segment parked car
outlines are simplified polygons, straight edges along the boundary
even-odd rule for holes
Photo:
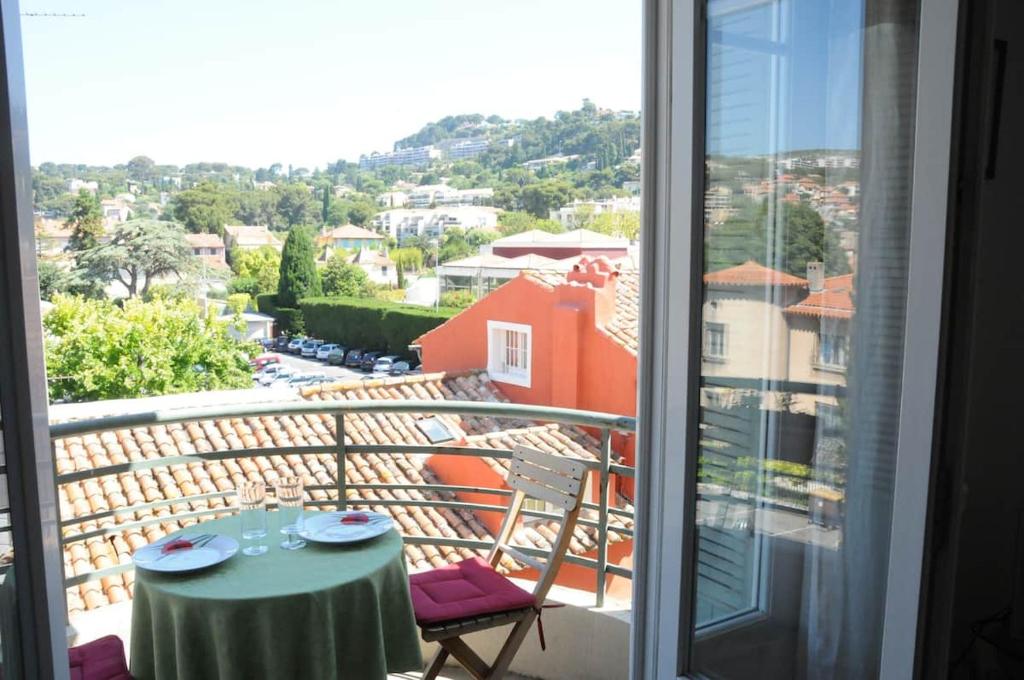
[[[258,371],[270,364],[281,362],[281,357],[277,354],[262,354],[252,359],[251,359],[249,363],[251,367]]]
[[[323,344],[317,349],[315,357],[317,360],[326,361],[329,353],[339,346],[332,343],[327,343]]]
[[[259,340],[261,347],[265,350],[270,350],[274,349],[275,344],[275,340],[272,338],[263,338]]]
[[[287,351],[289,344],[291,340],[288,335],[280,335],[274,339],[274,349],[279,352],[283,352]]]
[[[392,365],[400,358],[395,355],[379,356],[372,366],[372,370],[375,374],[379,372],[388,373],[391,369]]]
[[[283,364],[272,364],[264,368],[258,375],[257,382],[263,386],[268,386],[276,380],[283,377],[285,378],[289,377],[295,373],[295,369]]]
[[[299,336],[294,338],[288,343],[287,347],[287,351],[292,354],[300,354],[302,346],[306,339],[305,337]]]
[[[327,357],[328,364],[333,365],[344,365],[347,352],[347,348],[340,346],[335,346],[335,348],[330,351]]]
[[[351,349],[346,356],[344,364],[346,367],[359,368],[361,364],[364,351],[363,349]]]
[[[383,353],[379,351],[372,351],[370,352],[364,352],[361,359],[360,368],[363,372],[371,372],[376,361]]]
[[[310,376],[304,384],[307,385],[316,385],[320,384],[334,381],[336,379],[331,377],[324,374],[315,374]]]
[[[410,372],[410,364],[405,361],[394,361],[390,367],[389,374],[393,376],[400,376]]]
[[[316,358],[317,350],[325,343],[321,340],[315,339],[307,339],[302,344],[300,352],[301,356],[311,358]]]

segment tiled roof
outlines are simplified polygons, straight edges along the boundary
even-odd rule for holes
[[[840,276],[825,278],[823,290],[812,292],[805,298],[799,302],[786,308],[785,313],[822,318],[851,319],[855,310],[852,297],[853,275],[849,274]]]
[[[200,247],[207,248],[224,248],[225,245],[221,237],[216,234],[204,233],[187,233],[185,238],[190,247],[196,248]]]
[[[335,228],[324,235],[332,239],[354,239],[377,240],[382,240],[384,237],[380,234],[352,224],[347,224]]]
[[[332,416],[315,415],[230,418],[109,431],[55,441],[56,468],[59,474],[145,459],[256,447],[333,445],[336,425]],[[128,472],[59,486],[61,516],[68,519],[138,504],[178,499],[188,495],[231,492],[242,479],[272,481],[279,476],[292,473],[304,477],[307,484],[334,485],[336,466],[332,454],[269,456],[201,462]],[[341,383],[306,389],[302,396],[310,400],[399,399],[497,401],[506,400],[484,374],[457,375],[433,374]],[[519,442],[567,456],[595,457],[598,443],[580,429],[556,425],[539,426],[523,420],[449,416],[440,416],[465,433],[467,445],[498,448]],[[376,499],[442,500],[442,494],[414,489],[378,491],[348,489],[349,503],[391,514],[405,535],[489,539],[489,532],[472,512],[460,509],[373,505]],[[68,545],[65,550],[66,574],[77,575],[129,562],[135,549],[197,520],[169,521]],[[349,455],[345,473],[349,483],[441,484],[422,456],[383,453]],[[351,414],[345,417],[346,440],[353,444],[429,444],[416,426],[414,414]],[[69,589],[69,612],[90,609],[130,598],[134,574],[130,571]],[[65,528],[66,535],[189,510],[226,509],[232,502],[230,494],[162,506]],[[473,554],[470,550],[450,547],[405,545],[406,556],[412,568],[421,569],[456,561]],[[552,526],[542,521],[518,532],[517,541],[545,548]],[[593,549],[593,532],[580,530],[572,548],[580,553]],[[312,500],[330,500],[326,490],[310,490]],[[515,562],[503,562],[505,569],[515,569]],[[500,462],[488,461],[504,474]]]
[[[743,264],[704,274],[704,283],[740,286],[807,286],[807,281],[802,278],[777,270],[766,267],[752,260],[749,260]]]
[[[224,228],[226,233],[238,246],[250,246],[271,245],[276,248],[282,245],[281,240],[264,226],[242,225],[226,225]]]

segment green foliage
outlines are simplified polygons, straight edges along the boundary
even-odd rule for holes
[[[361,347],[385,350],[392,353],[406,356],[410,355],[408,347],[416,338],[439,325],[458,313],[457,309],[443,308],[439,310],[372,299],[340,298],[309,298],[301,301],[300,305],[310,333],[329,342],[335,342],[348,347]]]
[[[476,298],[471,291],[464,290],[446,291],[441,295],[440,304],[445,307],[463,309],[467,308],[476,302]]]
[[[736,214],[719,227],[710,229],[705,244],[707,270],[713,271],[740,264],[750,259],[801,277],[806,276],[807,262],[824,261],[826,276],[839,275],[849,272],[849,265],[839,243],[838,235],[825,225],[819,214],[810,205],[795,203],[781,203],[781,213],[769,212],[767,203],[756,205],[740,205]]]
[[[640,212],[628,211],[630,212],[604,212],[594,216],[586,226],[586,228],[599,233],[627,238],[634,241],[639,237],[640,227]]]
[[[151,396],[173,393],[248,387],[252,381],[247,359],[256,351],[252,343],[240,343],[230,336],[226,325],[211,316],[204,317],[196,303],[159,300],[147,303],[137,300],[126,301],[122,307],[110,302],[57,296],[54,307],[44,318],[49,389],[51,401],[80,401]]]
[[[73,276],[54,262],[47,260],[39,260],[37,270],[39,284],[40,298],[47,301],[51,300],[55,296],[69,291],[73,283]]]
[[[577,195],[575,188],[565,180],[546,180],[523,187],[520,195],[520,199],[524,210],[538,218],[545,219],[549,217],[551,211],[555,210],[571,202]]]
[[[76,197],[70,213],[64,225],[73,231],[68,246],[69,250],[78,251],[96,246],[103,235],[103,216],[99,202],[89,191],[82,189]]]
[[[418,248],[408,247],[410,248],[399,248],[391,250],[388,254],[400,271],[408,271],[415,272],[420,270],[423,266],[423,251]]]
[[[236,314],[244,313],[248,309],[251,299],[249,295],[245,293],[234,293],[227,296],[227,309]]]
[[[238,278],[253,282],[245,286],[245,293],[254,290],[258,293],[276,292],[280,275],[281,255],[276,249],[270,246],[263,246],[258,249],[234,252],[232,258],[231,268]],[[242,290],[242,283],[235,286]]]
[[[130,298],[146,293],[154,278],[172,275],[183,277],[193,273],[195,261],[181,226],[174,223],[151,220],[132,220],[116,227],[109,241],[81,251],[78,256],[78,267],[83,275],[91,281],[104,283],[118,281],[125,287]]]
[[[305,324],[302,311],[296,308],[279,307],[277,303],[277,294],[265,293],[256,296],[256,307],[259,312],[274,317],[280,331],[287,334],[297,334],[305,332]]]
[[[282,307],[295,308],[299,300],[305,297],[314,297],[321,294],[321,283],[315,263],[315,248],[312,234],[308,228],[296,227],[291,230],[285,243],[281,258],[277,303]]]
[[[540,230],[552,233],[561,233],[566,231],[559,221],[548,219],[540,219],[530,213],[518,211],[507,211],[498,215],[498,230],[503,237],[531,230]]]
[[[292,183],[279,188],[279,196],[277,211],[289,228],[298,225],[309,225],[315,223],[317,212],[316,207],[312,196],[306,184],[298,183]]]
[[[171,211],[175,219],[183,224],[192,233],[214,233],[223,236],[225,224],[230,221],[240,206],[240,202],[235,191],[223,188],[211,182],[205,182],[196,187],[180,192],[173,197]]]
[[[345,257],[339,254],[334,254],[321,271],[322,292],[326,295],[362,298],[371,296],[373,289],[373,285],[365,271],[357,265],[347,263]]]

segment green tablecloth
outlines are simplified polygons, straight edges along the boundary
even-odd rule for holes
[[[298,551],[281,550],[276,517],[270,513],[269,551],[260,557],[237,554],[222,564],[191,574],[162,574],[136,569],[131,638],[131,672],[137,680],[268,679],[303,679],[338,678],[372,680],[393,673],[420,669],[422,664],[400,536],[394,530],[371,541],[347,546],[310,544]],[[204,533],[219,533],[239,538],[238,517],[230,517],[203,523],[198,529]],[[196,526],[184,533],[196,533]]]

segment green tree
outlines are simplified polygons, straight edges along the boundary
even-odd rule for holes
[[[103,225],[103,215],[98,201],[88,190],[82,189],[76,198],[65,224],[73,232],[67,248],[75,252],[96,246],[104,234]]]
[[[231,220],[240,207],[240,202],[237,194],[234,190],[219,186],[211,182],[205,182],[196,187],[173,195],[171,207],[171,213],[176,220],[184,225],[188,231],[195,233],[214,233],[223,236],[225,224]]]
[[[594,216],[587,228],[596,232],[614,236],[624,237],[634,241],[639,237],[640,227],[640,214],[634,211],[624,212],[610,212],[606,211]]]
[[[551,212],[571,202],[576,194],[574,187],[566,181],[553,179],[539,182],[523,187],[521,194],[521,200],[525,210],[539,218],[548,218]]]
[[[564,227],[558,221],[547,219],[539,219],[530,213],[510,211],[499,214],[498,219],[498,230],[503,237],[535,229],[555,233],[560,233],[565,231]]]
[[[348,263],[342,254],[334,254],[321,271],[322,289],[324,295],[352,297],[369,297],[372,293],[373,286],[366,272],[359,266]]]
[[[326,185],[323,189],[322,206],[322,222],[327,223],[330,212],[331,202],[331,197],[332,189],[330,185]]]
[[[311,231],[305,227],[296,227],[291,230],[286,240],[281,257],[277,304],[281,307],[296,308],[299,300],[306,297],[314,297],[321,294],[321,283],[315,263],[315,246]]]
[[[825,225],[819,214],[809,204],[781,203],[781,210],[770,210],[767,202],[760,205],[741,205],[736,214],[719,227],[710,229],[705,242],[705,255],[707,270],[714,271],[753,260],[770,267],[778,268],[796,276],[805,277],[807,262],[818,261],[824,262],[826,275],[832,276],[847,273],[849,266],[836,233]]]
[[[116,227],[109,241],[79,252],[78,268],[89,280],[107,283],[114,281],[120,282],[127,290],[129,298],[144,295],[155,278],[176,275],[180,278],[192,273],[195,267],[195,260],[182,228],[175,223],[150,220],[132,220]]]
[[[68,272],[55,262],[47,260],[39,260],[37,270],[40,296],[41,300],[52,300],[56,295],[69,292],[74,282],[73,275]]]
[[[251,383],[251,372],[247,362],[257,348],[251,343],[240,343],[230,335],[227,324],[210,315],[204,317],[196,302],[160,300],[147,303],[131,299],[122,306],[109,301],[58,296],[54,300],[55,306],[44,318],[46,333],[46,359],[50,398],[54,401],[84,401],[151,396],[173,393],[248,387]]]
[[[298,225],[311,225],[315,219],[315,210],[312,197],[306,184],[298,183],[291,183],[277,189],[278,195],[277,212],[280,217],[289,228]]]
[[[238,278],[251,280],[256,291],[254,294],[276,292],[280,274],[281,256],[276,249],[270,246],[263,246],[257,249],[233,252],[231,268]]]
[[[423,266],[424,259],[423,251],[418,248],[412,247],[405,247],[391,250],[388,254],[397,267],[399,271],[407,271],[418,272]]]

